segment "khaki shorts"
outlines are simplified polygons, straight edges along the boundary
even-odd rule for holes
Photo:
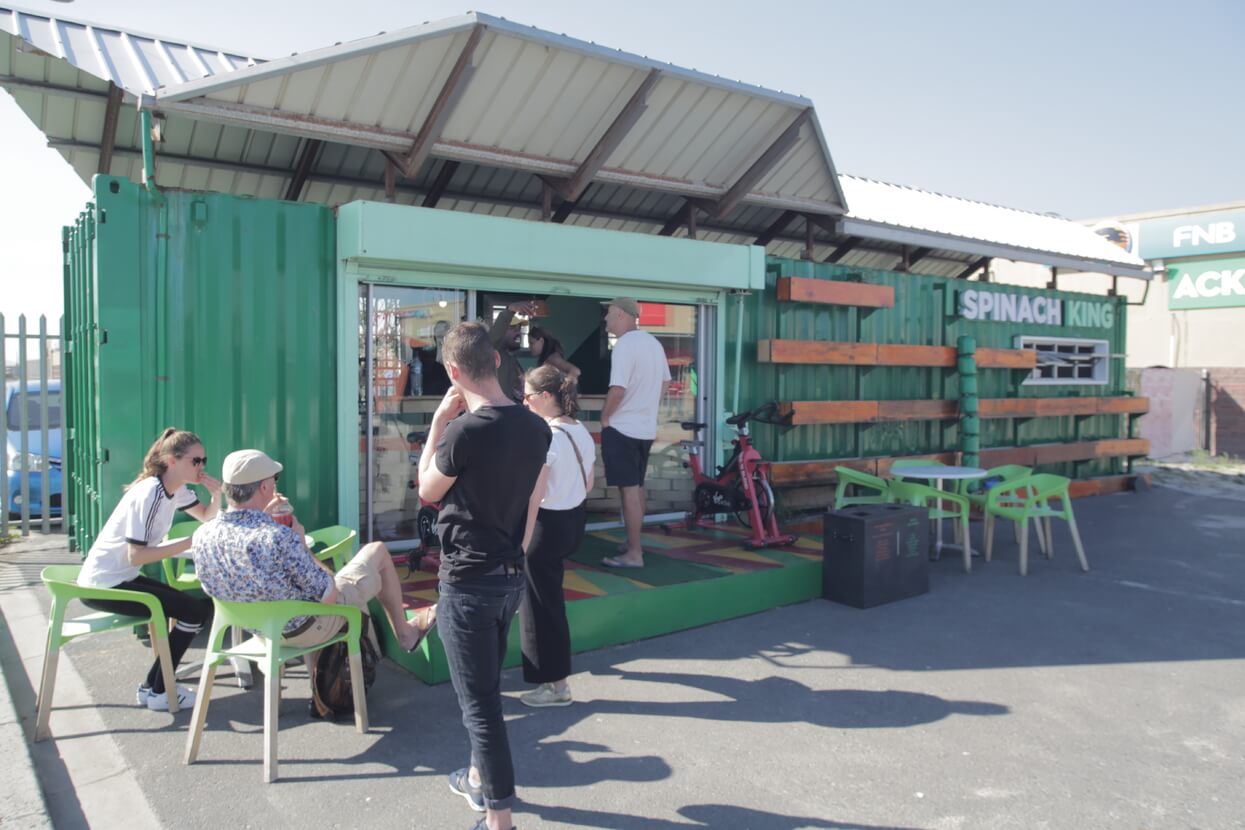
[[[366,613],[369,601],[378,595],[381,587],[381,580],[377,560],[356,556],[335,575],[334,582],[338,593],[337,604],[350,605],[360,609]],[[282,645],[294,647],[307,647],[321,644],[336,636],[345,624],[345,619],[340,616],[316,616],[310,625],[295,636],[283,638]]]

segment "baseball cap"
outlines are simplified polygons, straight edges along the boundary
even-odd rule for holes
[[[640,317],[640,312],[638,302],[632,298],[617,298],[607,301],[601,301],[601,304],[607,306],[613,306],[617,307],[625,313],[635,318]]]
[[[232,485],[242,485],[256,483],[273,476],[282,471],[283,466],[261,451],[254,449],[245,449],[233,452],[225,457],[222,467],[222,479],[224,483]]]

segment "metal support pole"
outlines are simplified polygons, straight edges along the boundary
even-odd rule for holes
[[[48,419],[49,405],[47,332],[46,315],[41,315],[39,321],[39,343],[38,347],[40,366],[40,447],[43,460],[42,467],[40,528],[42,533],[46,534],[50,532],[50,500],[52,491],[51,482],[51,456],[49,442]]]
[[[960,442],[963,466],[976,467],[980,461],[980,430],[977,373],[977,367],[975,359],[975,339],[970,336],[960,336],[957,340],[957,369],[959,376],[960,402]]]

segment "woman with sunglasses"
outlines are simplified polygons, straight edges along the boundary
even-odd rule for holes
[[[526,373],[524,402],[531,411],[545,419],[553,434],[545,464],[539,476],[531,500],[538,510],[529,509],[523,546],[526,556],[526,591],[520,605],[520,629],[524,679],[538,687],[520,696],[520,702],[531,707],[569,706],[573,700],[567,680],[571,671],[571,642],[563,591],[564,560],[575,553],[583,538],[585,527],[585,501],[594,484],[595,445],[585,426],[574,418],[578,411],[576,381],[548,363]]]
[[[199,438],[194,433],[169,427],[148,449],[136,480],[126,487],[124,495],[99,533],[85,559],[77,581],[83,586],[140,591],[156,596],[167,616],[177,620],[169,632],[169,644],[174,670],[211,613],[211,601],[198,599],[140,573],[140,567],[187,552],[191,547],[192,537],[163,542],[178,509],[203,522],[219,513],[221,482],[206,473],[207,456]],[[156,711],[168,711],[168,695],[158,658],[137,690],[136,703]],[[85,600],[84,604],[99,611],[146,616],[146,607],[125,601]],[[192,689],[178,685],[178,708],[193,706],[195,695]],[[209,504],[202,504],[188,485],[201,484],[212,495]]]

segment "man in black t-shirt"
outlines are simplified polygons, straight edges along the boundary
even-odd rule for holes
[[[426,446],[436,448],[435,453],[425,451],[419,462],[419,494],[425,501],[441,502],[437,529],[442,545],[437,623],[471,745],[471,765],[451,773],[448,784],[476,810],[487,813],[487,827],[512,828],[510,810],[514,797],[513,767],[502,711],[500,676],[508,630],[525,588],[523,538],[528,512],[537,508],[530,499],[552,438],[545,421],[509,399],[498,382],[497,369],[500,359],[489,338],[489,331],[482,323],[461,323],[446,335],[442,356],[452,384],[433,415]]]

